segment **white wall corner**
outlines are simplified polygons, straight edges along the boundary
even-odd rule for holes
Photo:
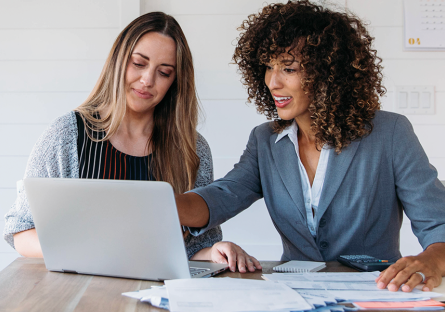
[[[141,9],[142,1],[140,0],[120,0],[120,28],[121,30],[125,28],[129,23],[141,15]]]

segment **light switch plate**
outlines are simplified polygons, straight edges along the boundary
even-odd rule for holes
[[[430,114],[435,114],[435,99],[434,86],[396,86],[395,103],[395,107],[394,111],[398,113],[406,115],[413,114],[417,115]]]

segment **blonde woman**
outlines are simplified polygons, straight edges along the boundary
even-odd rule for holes
[[[161,12],[152,12],[137,18],[120,33],[111,50],[98,81],[86,101],[75,110],[57,119],[40,138],[32,151],[24,177],[57,177],[66,178],[152,180],[169,182],[176,193],[183,193],[196,187],[205,186],[213,181],[213,171],[210,149],[204,138],[196,131],[198,111],[198,103],[195,90],[193,65],[191,53],[181,28],[174,18]],[[227,242],[221,242],[222,234],[218,225],[197,238],[184,231],[185,244],[189,258],[196,260],[212,260],[216,262],[230,262],[232,271],[237,260],[241,272],[246,272],[245,259],[249,256],[237,245]],[[8,243],[24,256],[35,257],[43,256],[27,201],[26,194],[22,191],[6,217],[4,236]]]

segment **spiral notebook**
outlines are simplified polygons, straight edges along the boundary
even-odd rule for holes
[[[326,266],[325,262],[303,261],[301,261],[293,260],[275,267],[273,267],[273,270],[277,272],[296,273],[312,272],[316,272],[322,269]]]

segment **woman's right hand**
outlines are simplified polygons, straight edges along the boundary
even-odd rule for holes
[[[210,255],[211,261],[218,263],[228,263],[231,271],[235,272],[237,266],[240,273],[246,273],[248,269],[248,271],[253,272],[257,269],[262,269],[262,267],[258,260],[248,254],[239,246],[231,242],[221,241],[213,245],[210,250]]]

